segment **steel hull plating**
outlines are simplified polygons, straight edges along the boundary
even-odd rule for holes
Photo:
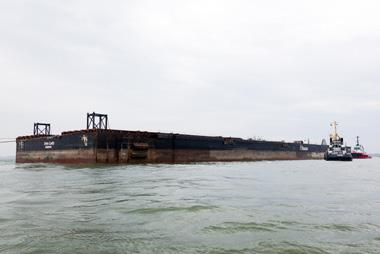
[[[293,143],[247,140],[236,138],[230,138],[162,133],[107,130],[84,130],[82,131],[65,132],[57,136],[33,136],[17,138],[16,162],[21,163],[45,162],[56,163],[179,163],[222,161],[244,161],[267,160],[323,159],[328,146]]]
[[[327,154],[326,152],[325,156],[325,160],[328,161],[352,161],[353,158],[351,154],[340,155],[332,154]]]

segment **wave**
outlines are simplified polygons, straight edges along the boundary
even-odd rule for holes
[[[216,226],[209,226],[204,228],[203,231],[210,232],[216,232],[233,233],[249,231],[256,232],[274,232],[281,229],[287,229],[287,228],[278,224],[270,223],[266,223],[246,222],[225,222],[220,225]]]
[[[128,212],[128,213],[147,214],[163,213],[168,212],[198,212],[204,210],[209,210],[217,208],[216,206],[209,206],[197,205],[193,205],[195,206],[183,207],[170,207],[150,208],[144,208],[136,209],[129,211]]]

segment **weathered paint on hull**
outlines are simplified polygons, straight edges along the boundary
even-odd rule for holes
[[[35,151],[17,152],[16,157],[16,163],[85,163],[87,164],[96,163],[96,159],[95,154],[93,149],[89,150],[72,150],[50,151]]]
[[[229,150],[225,151],[215,150],[195,150],[181,149],[177,150],[163,149],[149,149],[145,158],[132,158],[130,152],[126,151],[121,151],[101,149],[92,149],[86,150],[82,149],[79,150],[45,151],[35,151],[21,152],[17,153],[16,160],[17,163],[61,163],[74,164],[110,163],[125,163],[130,164],[153,163],[181,163],[204,162],[229,161],[248,161],[271,160],[296,160],[319,159],[323,159],[323,153],[312,152],[314,153],[301,152],[269,151],[239,150]]]

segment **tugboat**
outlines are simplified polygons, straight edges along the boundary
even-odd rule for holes
[[[359,140],[359,136],[357,136],[357,142],[352,152],[352,157],[355,159],[368,159],[373,158],[370,155],[365,152],[364,147],[360,144]]]
[[[329,147],[324,156],[325,161],[352,161],[351,147],[345,146],[343,143],[343,138],[338,135],[337,130],[337,125],[338,125],[336,121],[335,121],[330,125],[334,128],[334,132],[330,135],[330,143]]]

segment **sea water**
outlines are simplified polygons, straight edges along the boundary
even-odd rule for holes
[[[274,161],[172,165],[102,165],[84,166],[44,164],[16,164],[12,158],[0,160],[0,253],[197,253],[380,253],[380,158],[350,162],[302,161]]]

